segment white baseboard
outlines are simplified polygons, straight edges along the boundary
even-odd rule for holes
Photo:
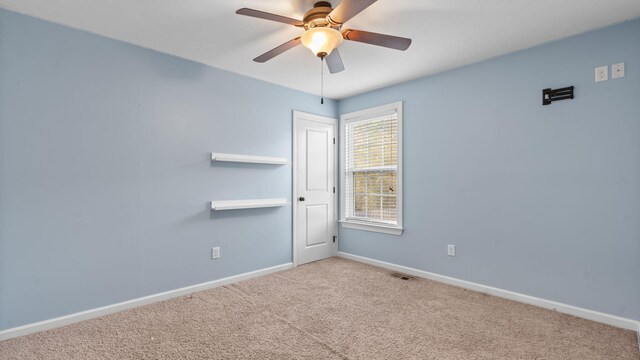
[[[599,312],[540,298],[471,282],[407,267],[360,256],[342,252],[338,252],[338,256],[344,258],[395,271],[468,289],[519,302],[524,303],[594,321],[629,330],[638,331],[639,343],[640,341],[640,322],[634,320]]]
[[[0,331],[0,341],[41,331],[59,327],[70,324],[110,314],[132,308],[190,294],[196,292],[226,285],[253,278],[284,270],[294,268],[292,263],[284,264],[228,277],[208,282],[168,291],[106,306],[88,310],[55,318],[25,325]]]

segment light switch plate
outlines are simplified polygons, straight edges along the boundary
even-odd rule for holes
[[[617,64],[613,64],[612,67],[612,73],[611,77],[612,79],[623,78],[625,75],[625,64],[623,63],[619,63]]]
[[[604,66],[596,67],[595,70],[595,82],[599,82],[608,80],[608,64]]]

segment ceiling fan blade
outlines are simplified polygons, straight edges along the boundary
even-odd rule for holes
[[[254,17],[262,19],[274,21],[300,27],[305,26],[303,21],[262,11],[246,8],[242,8],[238,10],[237,9],[236,14]]]
[[[276,56],[281,54],[292,48],[297,46],[301,44],[301,37],[296,38],[291,40],[253,59],[256,62],[263,63],[271,59]]]
[[[335,24],[343,24],[353,17],[361,12],[372,4],[378,0],[342,0],[340,4],[326,17],[331,22]]]
[[[325,58],[327,65],[331,74],[334,74],[342,71],[345,70],[342,60],[337,48],[336,48],[327,56]]]
[[[407,50],[411,44],[412,40],[408,38],[404,38],[395,36],[351,29],[347,29],[342,32],[344,39],[354,41],[375,45],[400,50]]]

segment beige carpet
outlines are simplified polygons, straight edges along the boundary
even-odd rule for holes
[[[40,333],[0,342],[0,359],[582,359],[640,359],[635,333],[562,314],[422,279],[403,280],[391,277],[390,271],[342,259],[333,258],[274,274],[172,300],[146,306]]]

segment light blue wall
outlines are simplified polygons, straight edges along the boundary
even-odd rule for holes
[[[291,262],[291,207],[211,213],[207,202],[214,199],[291,197],[291,166],[213,164],[208,160],[211,151],[292,157],[292,109],[333,116],[338,106],[332,100],[321,106],[317,97],[6,11],[0,10],[0,330],[283,263]],[[222,259],[210,261],[210,247],[221,246]]]
[[[640,319],[640,20],[629,22],[433,76],[353,97],[339,102],[339,112],[344,113],[400,100],[404,101],[404,191],[405,233],[400,237],[346,229],[341,230],[340,250],[346,252],[629,318]],[[594,84],[594,67],[619,62],[626,62],[626,78]],[[576,85],[576,99],[541,106],[541,89]],[[457,244],[457,257],[446,256],[446,244]]]

